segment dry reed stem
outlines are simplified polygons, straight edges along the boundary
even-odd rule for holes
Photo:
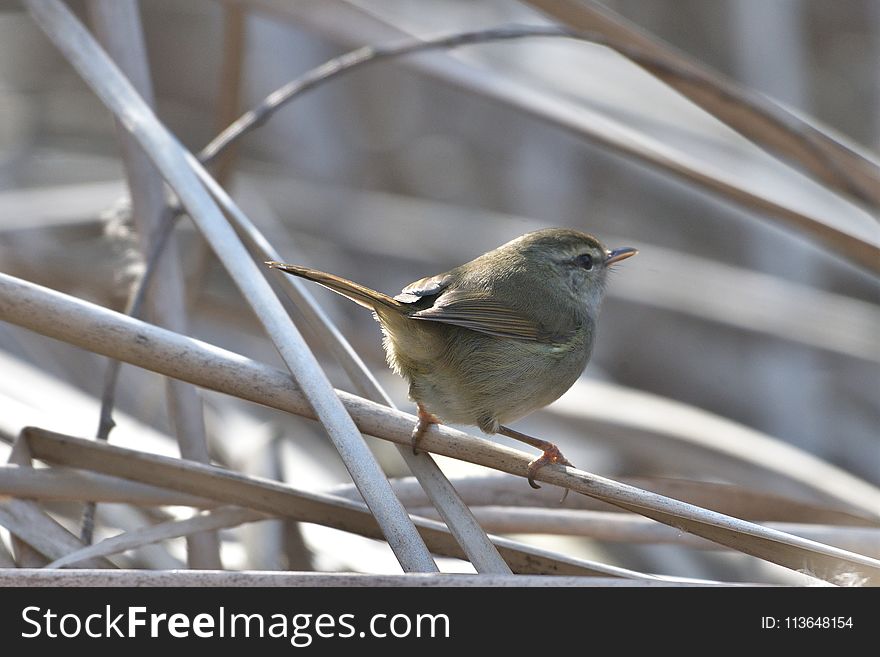
[[[148,312],[155,322],[177,332],[187,332],[188,313],[185,301],[184,284],[177,241],[167,225],[171,215],[166,203],[163,179],[155,166],[122,124],[117,121],[117,132],[130,191],[132,217],[138,234],[142,257],[149,262],[153,253],[161,253],[147,296]],[[153,108],[155,104],[138,6],[134,0],[88,0],[88,10],[98,39],[148,105]],[[209,457],[202,402],[195,388],[179,381],[168,379],[166,385],[168,414],[183,457],[208,463]],[[222,568],[219,539],[215,532],[188,536],[188,560],[191,567],[206,569]],[[99,439],[108,439],[113,401],[112,393],[119,367],[111,363],[105,381],[105,392],[112,392],[108,402],[103,405],[98,434]],[[91,543],[95,506],[87,505],[82,532],[84,542]]]
[[[880,272],[880,237],[873,222],[866,215],[864,223],[855,216],[865,214],[852,205],[852,215],[819,216],[802,207],[797,208],[791,203],[776,200],[760,191],[749,189],[728,172],[702,161],[693,155],[639,133],[584,105],[524,84],[499,71],[488,71],[467,64],[445,53],[432,53],[424,57],[402,60],[409,66],[468,91],[478,97],[491,99],[562,128],[576,135],[653,166],[744,207],[773,222],[781,222],[797,229],[850,261],[871,272]],[[367,11],[341,0],[324,0],[320,2],[288,3],[277,0],[221,0],[224,4],[248,7],[269,12],[302,28],[307,27],[341,41],[359,44],[413,36]],[[687,72],[670,68],[687,77]]]
[[[287,374],[229,352],[65,295],[0,274],[0,317],[29,329],[196,384],[308,417],[316,415],[301,391]],[[536,479],[594,497],[746,553],[797,570],[802,570],[832,582],[845,575],[870,581],[880,581],[880,561],[842,551],[755,525],[568,467],[547,467],[540,470]],[[445,427],[432,427],[424,436],[423,449],[526,477],[530,455]],[[337,390],[338,395],[364,432],[408,446],[414,417]]]
[[[667,44],[594,0],[526,0],[533,6],[573,29],[596,31],[612,41],[639,50],[649,56],[637,63],[700,106],[763,148],[780,155],[797,164],[833,189],[874,207],[875,211],[880,207],[880,167],[810,124],[767,99],[742,87]],[[680,75],[686,70],[691,76]]]
[[[309,522],[378,539],[383,538],[375,520],[362,502],[301,490],[286,484],[233,472],[222,468],[136,451],[31,427],[23,430],[22,436],[35,455],[47,461],[109,474],[194,495],[206,496],[220,502],[280,516],[303,522]],[[570,557],[497,537],[493,540],[512,568],[518,572],[574,574],[600,574],[624,577],[648,578],[652,576],[612,566]],[[413,518],[414,523],[433,552],[460,558],[465,555],[444,524],[422,518]]]
[[[354,573],[305,573],[250,571],[239,572],[219,571],[185,571],[181,572],[128,570],[94,570],[0,569],[0,587],[48,587],[117,586],[134,587],[157,586],[190,587],[390,587],[622,587],[645,587],[744,586],[714,581],[657,579],[641,580],[596,576],[485,575],[445,574],[378,575]]]
[[[359,433],[356,426],[335,394],[324,372],[231,228],[203,188],[187,161],[187,153],[159,122],[131,85],[69,10],[59,0],[25,0],[25,5],[38,24],[105,104],[138,141],[172,187],[258,317],[287,365],[296,376],[316,413],[380,524],[394,553],[407,571],[436,571],[436,565]]]

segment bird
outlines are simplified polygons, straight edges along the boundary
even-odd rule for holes
[[[552,464],[571,465],[555,444],[514,430],[507,425],[556,400],[573,385],[585,369],[592,352],[609,268],[639,251],[631,247],[608,249],[595,236],[570,228],[547,228],[526,233],[454,269],[414,281],[393,297],[341,277],[304,266],[273,261],[265,262],[270,268],[313,281],[372,311],[382,330],[385,357],[390,368],[409,382],[409,396],[417,405],[417,420],[412,436],[413,451],[432,424],[448,423],[476,426],[485,433],[506,435],[541,450],[542,454],[528,464],[528,484],[537,489],[534,478],[540,468]]]

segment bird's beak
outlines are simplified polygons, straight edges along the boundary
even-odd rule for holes
[[[606,257],[605,264],[607,266],[618,262],[637,254],[638,250],[631,247],[620,247],[608,252]]]

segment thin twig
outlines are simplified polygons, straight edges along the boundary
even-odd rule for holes
[[[184,537],[197,533],[222,529],[267,519],[273,517],[257,511],[226,506],[183,520],[171,520],[132,531],[125,532],[67,554],[49,563],[45,568],[60,568],[78,563],[85,559],[111,555],[173,538]]]
[[[458,33],[431,39],[409,39],[396,44],[361,47],[326,62],[272,92],[253,109],[244,114],[222,132],[199,152],[199,160],[208,165],[226,148],[265,123],[277,111],[297,96],[356,68],[398,57],[431,50],[450,49],[473,44],[538,37],[563,38],[589,42],[607,47],[656,74],[660,74],[711,92],[729,102],[743,106],[772,124],[781,131],[799,140],[838,180],[838,185],[863,202],[878,207],[878,199],[864,190],[824,149],[818,138],[838,144],[804,121],[756,95],[731,85],[720,87],[713,78],[698,69],[685,69],[672,62],[596,31],[584,31],[558,26],[515,25]],[[880,186],[880,170],[876,180]]]
[[[166,207],[157,232],[154,239],[142,273],[138,276],[131,289],[124,313],[137,318],[141,318],[146,294],[168,239],[179,215]],[[108,441],[110,433],[115,426],[112,415],[115,402],[117,384],[122,363],[118,360],[110,360],[105,371],[102,393],[98,429],[96,435],[97,440]],[[87,546],[93,539],[96,504],[90,501],[86,503],[81,523],[81,539]]]
[[[143,317],[143,309],[146,293],[149,288],[158,263],[162,256],[165,245],[180,215],[167,211],[163,217],[142,271],[131,288],[129,298],[123,312],[127,315],[138,318]],[[111,361],[106,372],[101,400],[100,422],[96,436],[98,440],[108,440],[110,431],[116,426],[112,418],[112,413],[115,402],[115,390],[121,363],[117,361]]]

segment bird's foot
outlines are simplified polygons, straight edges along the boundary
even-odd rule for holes
[[[528,482],[530,486],[536,489],[541,487],[535,483],[534,478],[538,471],[547,465],[555,464],[572,466],[573,464],[566,459],[556,445],[547,441],[520,432],[503,425],[499,425],[497,432],[503,435],[519,440],[536,448],[542,450],[543,454],[539,457],[528,464]],[[567,489],[566,494],[561,501],[564,501],[567,494]]]
[[[528,468],[528,482],[533,489],[540,489],[539,485],[535,483],[534,478],[538,471],[547,465],[556,464],[571,466],[574,465],[565,458],[557,446],[551,443],[547,443],[542,455],[529,463]]]
[[[411,446],[414,455],[421,453],[418,447],[420,441],[431,425],[441,423],[439,418],[429,412],[420,404],[418,404],[418,420],[413,430],[411,437]]]

